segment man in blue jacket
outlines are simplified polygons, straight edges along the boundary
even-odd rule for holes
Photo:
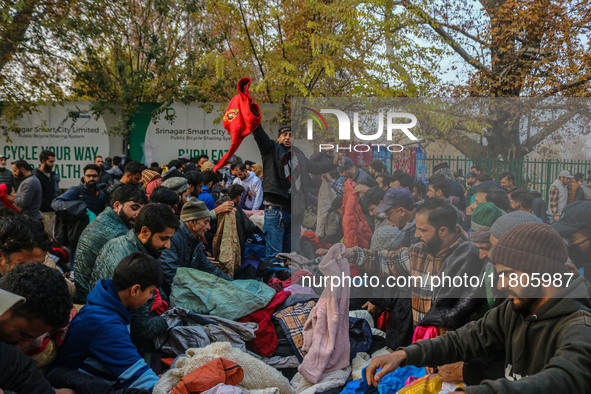
[[[134,252],[123,259],[116,267],[112,279],[101,279],[88,296],[87,303],[71,322],[64,342],[59,351],[55,366],[78,370],[111,383],[114,388],[137,388],[151,391],[158,380],[158,376],[149,367],[139,354],[130,337],[129,330],[131,311],[140,308],[152,297],[154,291],[162,282],[162,273],[159,262],[152,257],[140,252]]]

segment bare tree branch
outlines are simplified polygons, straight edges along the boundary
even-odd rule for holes
[[[587,74],[574,80],[559,86],[553,88],[544,93],[545,97],[554,95],[555,94],[581,85],[591,80],[591,73]]]
[[[486,42],[475,36],[470,33],[467,32],[463,29],[462,29],[458,26],[453,25],[437,21],[433,21],[438,25],[446,27],[461,34],[470,39],[482,45],[487,45]]]
[[[409,0],[402,0],[402,5],[407,9],[422,19],[458,54],[469,64],[479,70],[490,74],[491,70],[471,55],[456,41],[453,38],[450,34],[446,32],[444,28],[435,21],[423,10],[419,7],[413,4],[411,4]]]
[[[522,146],[525,151],[529,153],[540,143],[557,131],[575,116],[579,111],[577,110],[570,110],[548,125],[543,130],[539,131],[525,142]]]

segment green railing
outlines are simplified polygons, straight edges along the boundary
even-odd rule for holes
[[[563,170],[569,170],[573,176],[577,173],[583,173],[586,180],[588,178],[587,173],[591,168],[591,160],[570,160],[548,159],[531,159],[525,158],[521,159],[481,158],[471,159],[467,157],[437,156],[428,156],[426,160],[427,162],[428,174],[431,175],[433,167],[439,163],[443,162],[447,162],[454,174],[460,174],[464,176],[468,174],[472,166],[477,165],[481,167],[483,172],[489,173],[498,183],[500,174],[507,171],[513,173],[515,177],[517,187],[524,187],[539,191],[547,201],[549,189],[551,185],[558,176],[558,173]]]

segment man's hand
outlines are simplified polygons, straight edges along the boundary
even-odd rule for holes
[[[372,316],[375,316],[376,315],[378,311],[378,307],[370,302],[368,300],[362,307],[362,309],[366,309]]]
[[[366,380],[368,385],[372,385],[375,387],[377,387],[382,377],[398,368],[402,362],[406,360],[406,353],[402,350],[398,350],[391,354],[378,357],[374,358],[366,370]],[[382,369],[376,373],[378,368]]]
[[[333,162],[333,164],[338,165],[342,165],[343,163],[343,158],[340,153],[336,153]]]
[[[360,185],[356,185],[354,189],[355,193],[361,194],[365,194],[370,188],[369,187],[365,185],[359,184]]]
[[[346,249],[342,256],[344,258],[350,259],[354,254],[354,249],[350,248]]]
[[[458,362],[441,366],[438,367],[438,373],[441,378],[443,382],[454,383],[459,383],[463,382],[463,371],[464,361]]]
[[[333,180],[331,176],[327,173],[325,173],[321,175],[321,178],[327,182],[329,182],[329,183]]]
[[[213,211],[214,211],[216,215],[227,213],[232,211],[234,207],[234,203],[231,201],[227,201],[217,206],[219,207],[215,207]]]

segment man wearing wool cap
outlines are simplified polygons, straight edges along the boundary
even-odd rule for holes
[[[206,257],[202,240],[205,236],[205,232],[210,229],[211,213],[204,202],[192,197],[182,208],[180,217],[181,221],[181,225],[172,238],[170,244],[170,248],[166,249],[161,255],[159,259],[161,264],[164,277],[162,288],[167,295],[170,295],[172,282],[178,268],[181,267],[187,267],[203,271],[227,280],[233,280],[228,275],[221,270],[211,261]]]
[[[487,312],[484,317],[434,339],[415,342],[410,346],[385,356],[374,358],[366,372],[368,383],[376,386],[382,377],[402,365],[434,366],[486,356],[500,349],[505,350],[505,377],[494,380],[484,380],[478,385],[467,387],[461,390],[470,393],[578,393],[591,392],[591,301],[582,276],[570,277],[565,266],[568,257],[566,245],[559,234],[548,225],[540,223],[525,223],[514,227],[501,236],[491,254],[498,274],[496,287],[509,293],[509,299]],[[551,274],[551,280],[539,287],[524,287],[526,282],[534,283],[545,274]],[[523,278],[510,286],[509,278],[513,276]]]

